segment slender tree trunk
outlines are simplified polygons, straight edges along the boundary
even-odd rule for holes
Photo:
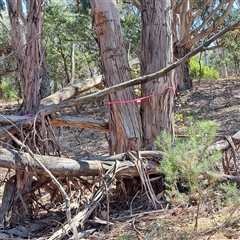
[[[16,76],[15,81],[17,85],[18,93],[18,98],[21,99],[23,98],[22,85],[20,80],[18,76]]]
[[[131,78],[127,55],[124,44],[122,32],[116,4],[116,0],[111,0],[107,1],[101,0],[92,0],[91,2],[92,6],[94,25],[97,34],[101,58],[102,69],[107,87],[115,85],[119,83],[127,81]],[[122,104],[110,104],[110,120],[109,118],[110,129],[109,138],[110,154],[121,153],[130,150],[139,150],[141,146],[142,131],[140,114],[137,103],[126,103],[122,102]],[[130,100],[135,98],[134,88],[128,88],[108,95],[109,102],[116,102]]]
[[[141,74],[146,75],[157,71],[173,63],[173,52],[172,48],[173,44],[172,35],[172,19],[173,17],[171,0],[162,1],[156,0],[142,0],[142,34],[141,67]],[[168,88],[174,86],[174,72],[172,71],[165,76],[165,77],[157,79],[142,85],[141,93],[143,97],[152,95],[152,94],[156,93],[155,95],[142,101],[141,108],[143,127],[144,148],[149,149],[155,149],[156,147],[155,141],[157,136],[164,130],[166,130],[174,136],[174,126],[173,107],[174,91]],[[164,90],[162,89],[167,89],[161,94],[157,94],[158,91]]]
[[[73,84],[74,84],[75,72],[75,45],[76,44],[72,43],[71,48],[71,78],[70,83]]]
[[[188,90],[192,89],[193,85],[192,79],[190,75],[190,61],[187,61],[187,62],[183,64],[176,68],[176,74],[178,81],[178,90],[181,91]],[[191,48],[186,48],[186,46],[179,47],[175,46],[174,49],[174,57],[177,59],[179,59],[183,57],[190,52],[191,52]]]
[[[221,76],[222,78],[226,78],[228,76],[227,69],[225,61],[226,55],[225,49],[223,48],[219,48],[217,49],[218,51],[218,55],[220,59],[221,63]]]
[[[0,75],[0,100],[4,99],[3,98],[3,94],[2,85],[2,79]]]

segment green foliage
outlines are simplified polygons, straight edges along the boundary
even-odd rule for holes
[[[129,4],[124,4],[121,6],[120,13],[120,19],[122,30],[123,28],[124,39],[126,43],[126,47],[129,48],[129,44],[131,46],[130,51],[133,55],[136,54],[136,51],[140,45],[141,41],[141,22],[140,11],[136,7],[128,5]]]
[[[46,13],[44,21],[44,26],[43,30],[45,38],[44,39],[44,45],[46,48],[46,57],[49,68],[48,69],[51,80],[58,82],[56,83],[62,87],[68,84],[71,77],[71,69],[72,65],[71,58],[71,50],[73,43],[75,46],[75,52],[74,56],[75,62],[75,82],[79,82],[84,79],[90,77],[95,74],[98,74],[99,58],[98,47],[95,38],[95,33],[92,27],[92,17],[90,13],[85,12],[74,5],[67,5],[63,3],[55,1],[51,1],[51,4],[48,5],[46,9]]]
[[[226,34],[228,35],[225,36],[226,48],[226,49],[228,53],[229,63],[228,67],[230,71],[233,67],[233,70],[228,72],[232,73],[234,75],[239,75],[240,69],[239,71],[240,65],[240,50],[239,52],[240,46],[240,30],[238,29],[239,30],[232,31]]]
[[[240,193],[240,192],[237,187],[237,183],[236,183],[226,182],[228,183],[224,183],[220,184],[220,189],[223,191],[224,195],[224,199],[226,203],[226,204],[235,205],[239,203]]]
[[[203,182],[202,178],[211,180],[211,173],[213,173],[216,162],[222,157],[220,152],[209,153],[208,147],[212,142],[217,130],[217,125],[213,122],[201,121],[194,123],[191,121],[189,126],[186,131],[186,136],[185,140],[177,139],[174,141],[171,135],[169,135],[165,130],[160,137],[158,137],[156,142],[160,149],[164,153],[159,170],[165,177],[166,190],[167,196],[170,200],[177,196],[182,198],[185,201],[190,195],[200,191]]]
[[[215,79],[219,78],[219,72],[210,68],[211,67],[205,66],[202,63],[200,67],[199,61],[198,63],[194,58],[191,58],[190,61],[190,74],[192,78],[197,79],[201,78],[202,79]]]
[[[177,123],[178,122],[182,123],[184,119],[183,114],[181,113],[177,113],[175,114],[174,115],[174,119]]]
[[[3,81],[2,83],[3,97],[4,100],[17,100],[18,98],[17,94],[17,90],[16,85],[12,84],[7,81]]]

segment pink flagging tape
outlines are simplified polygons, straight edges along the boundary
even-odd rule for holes
[[[178,80],[176,76],[176,81],[175,86],[173,86],[167,87],[156,92],[150,95],[139,98],[134,99],[130,100],[126,100],[115,102],[108,102],[109,106],[111,104],[121,104],[130,103],[134,102],[141,103],[141,101],[149,98],[164,92],[164,91],[169,89],[174,91],[175,92],[177,90]]]

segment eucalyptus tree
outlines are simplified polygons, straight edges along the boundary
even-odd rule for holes
[[[42,45],[42,35],[43,13],[42,8],[45,1],[31,0],[25,1],[26,9],[23,9],[23,1],[19,0],[6,0],[11,28],[12,47],[15,53],[17,64],[17,69],[19,73],[22,85],[23,97],[23,114],[36,114],[39,108],[41,97],[40,87],[44,85],[47,81],[47,77],[44,52]],[[18,170],[16,172],[16,183],[17,194],[11,192],[14,196],[13,207],[13,213],[11,217],[12,221],[19,221],[23,218],[28,216],[31,212],[31,204],[28,199],[23,200],[23,195],[31,189],[32,179],[32,175],[26,171]],[[33,149],[35,148],[33,142],[35,142],[36,138],[30,135],[29,131],[25,140],[29,147]],[[45,87],[43,92],[46,93],[50,88]],[[22,131],[22,138],[24,134]]]
[[[174,23],[172,28],[174,36],[173,43],[173,49],[175,60],[182,58],[194,48],[202,43],[210,36],[218,31],[221,24],[227,17],[231,11],[234,5],[235,0],[195,0],[191,1],[183,0],[176,0],[172,1],[174,16]],[[190,76],[189,67],[189,61],[176,69],[178,81],[178,89],[181,90],[190,89],[192,86],[192,80]],[[127,1],[123,1],[124,3],[131,4],[141,9],[142,5],[142,1],[129,0]]]
[[[7,0],[8,12],[10,20],[11,27],[12,43],[13,49],[16,51],[17,65],[20,77],[22,83],[23,95],[23,110],[24,114],[33,114],[38,111],[39,105],[41,99],[40,90],[41,83],[45,83],[47,80],[46,68],[44,58],[44,51],[42,47],[42,32],[43,16],[42,7],[43,1],[26,1],[26,14],[23,10],[23,5],[22,1]],[[45,92],[48,90],[46,87]]]
[[[221,24],[227,17],[231,11],[234,4],[234,0],[195,0],[193,1],[177,0],[175,4],[174,11],[174,24],[176,28],[176,35],[174,41],[174,55],[176,59],[181,58],[191,51],[193,47],[199,44],[212,34],[217,32],[218,28]],[[192,80],[189,73],[189,62],[186,63],[176,69],[179,82],[179,89],[182,90],[188,89],[192,87]]]

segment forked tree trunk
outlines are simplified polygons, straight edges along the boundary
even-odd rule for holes
[[[40,102],[40,85],[46,69],[43,68],[44,60],[41,41],[42,33],[43,14],[42,13],[42,1],[34,0],[26,0],[27,14],[26,18],[22,8],[22,1],[11,0],[7,0],[8,10],[11,25],[13,45],[17,53],[17,64],[22,86],[24,100],[23,105],[23,110],[24,114],[33,114],[38,111]],[[20,171],[20,170],[16,172],[16,192],[13,192],[14,196],[12,209],[11,222],[19,222],[31,216],[31,199],[28,193],[31,187],[33,174],[26,171]],[[33,139],[27,139],[31,149],[33,143]]]
[[[92,0],[91,2],[92,6],[94,25],[97,34],[100,51],[102,68],[103,73],[107,87],[130,80],[130,71],[121,28],[116,4],[116,0],[111,0],[107,1],[103,0]],[[110,134],[109,138],[110,154],[121,153],[130,150],[139,150],[141,146],[142,131],[140,115],[137,103],[126,103],[122,102],[121,104],[110,104],[110,113],[109,120]],[[133,88],[128,88],[108,95],[109,102],[116,102],[130,100],[135,98],[135,94]]]
[[[181,91],[188,90],[192,89],[193,85],[192,79],[190,75],[190,61],[187,61],[187,62],[183,64],[176,68],[176,74],[178,82],[178,90]],[[179,59],[183,57],[190,52],[191,52],[191,48],[186,48],[186,46],[179,47],[175,46],[174,49],[174,57],[177,59]]]
[[[143,0],[141,9],[142,11],[142,34],[141,67],[141,74],[146,75],[157,71],[173,63],[173,53],[172,48],[173,44],[172,35],[172,8],[171,1],[147,0]],[[170,134],[174,135],[174,126],[173,107],[174,91],[168,88],[174,86],[174,72],[170,71],[165,77],[143,84],[141,90],[143,97],[156,93],[155,95],[142,101],[141,108],[143,127],[144,148],[152,150],[156,148],[156,143],[155,145],[156,138],[163,130],[167,130]],[[156,92],[166,89],[162,95]]]
[[[46,75],[45,74],[46,69],[44,66],[44,53],[42,49],[42,29],[43,19],[42,6],[41,8],[42,1],[30,0],[26,1],[27,5],[27,17],[25,17],[22,7],[22,1],[7,0],[8,10],[11,25],[12,33],[13,44],[14,48],[17,52],[17,60],[18,70],[20,74],[20,78],[22,83],[22,87],[24,99],[23,108],[24,114],[33,114],[38,111],[39,105],[41,99],[40,92],[40,85],[42,81],[42,77]]]

